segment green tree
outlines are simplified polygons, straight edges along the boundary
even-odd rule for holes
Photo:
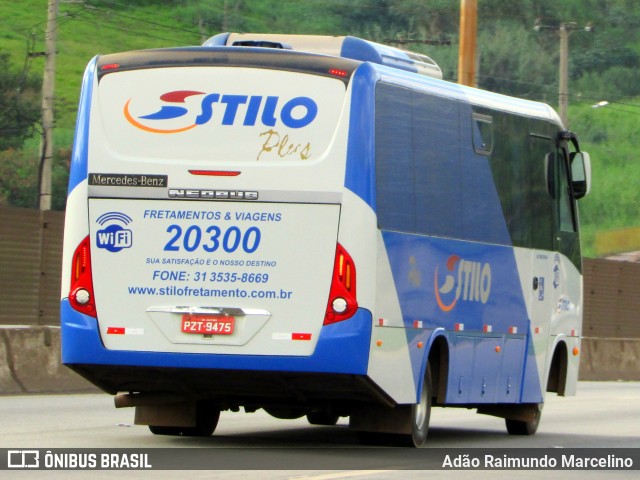
[[[557,58],[546,54],[537,42],[537,38],[531,29],[526,29],[519,25],[512,22],[502,21],[493,23],[493,28],[482,30],[479,35],[479,43],[480,67],[478,73],[480,88],[496,92],[539,100],[545,99],[545,94],[552,96],[557,89]]]
[[[39,96],[40,90],[40,80],[33,76],[26,75],[13,71],[10,67],[10,61],[8,53],[0,53],[0,151],[21,147],[25,139],[32,135],[37,122],[40,116]]]
[[[28,208],[34,208],[38,206],[38,191],[39,161],[36,149],[10,150],[0,151],[0,206],[12,206]],[[66,203],[66,193],[69,173],[69,161],[71,152],[69,148],[57,148],[54,152],[52,171],[52,210],[64,210]]]

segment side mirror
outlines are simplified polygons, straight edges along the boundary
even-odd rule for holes
[[[579,199],[584,197],[590,192],[591,182],[591,168],[590,157],[587,152],[572,152],[570,156],[571,174],[572,185],[575,199]]]

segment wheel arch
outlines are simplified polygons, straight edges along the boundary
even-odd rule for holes
[[[546,392],[556,393],[560,396],[564,396],[566,391],[568,374],[569,356],[568,346],[564,338],[559,338],[555,344],[552,355],[547,374]]]
[[[427,363],[430,365],[431,373],[432,391],[432,398],[434,398],[436,404],[444,404],[446,397],[448,384],[450,353],[450,349],[447,337],[442,333],[435,332],[431,342],[428,354],[423,368],[426,373]]]

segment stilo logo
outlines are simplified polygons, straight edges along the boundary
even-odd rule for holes
[[[158,121],[170,120],[180,118],[185,116],[190,112],[185,106],[165,105],[161,105],[160,111],[146,115],[140,116],[136,118],[130,113],[130,104],[133,99],[129,99],[124,106],[124,115],[128,122],[137,128],[148,132],[166,134],[177,133],[192,129],[198,125],[191,123],[183,127],[168,129],[170,128],[157,128]],[[204,92],[192,91],[172,91],[164,94],[160,96],[160,101],[168,103],[185,104],[186,98],[196,95],[204,95]]]
[[[441,283],[439,275],[439,266],[436,265],[434,277],[434,290],[437,303],[442,311],[448,312],[454,309],[458,301],[480,302],[485,305],[488,300],[491,289],[491,269],[490,264],[465,260],[457,255],[450,255],[446,262],[446,272]]]
[[[183,132],[208,123],[213,120],[221,125],[230,126],[239,123],[243,126],[253,126],[261,124],[268,127],[274,127],[279,123],[294,129],[303,128],[315,120],[318,112],[318,105],[313,99],[303,96],[292,98],[286,101],[281,100],[279,96],[265,96],[233,95],[215,93],[207,94],[203,91],[182,90],[164,93],[159,98],[162,103],[157,112],[135,117],[131,112],[131,97],[124,105],[123,113],[127,121],[135,127],[147,132],[161,134],[171,134]],[[199,105],[194,107],[192,102],[187,103],[186,98],[203,95]]]

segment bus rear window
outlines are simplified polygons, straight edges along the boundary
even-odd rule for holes
[[[101,125],[92,124],[94,131],[104,131],[105,150],[115,157],[124,160],[144,159],[206,162],[210,164],[294,163],[319,161],[330,145],[344,103],[345,85],[340,79],[303,73],[238,67],[179,67],[125,71],[106,75],[99,83],[99,108]]]

